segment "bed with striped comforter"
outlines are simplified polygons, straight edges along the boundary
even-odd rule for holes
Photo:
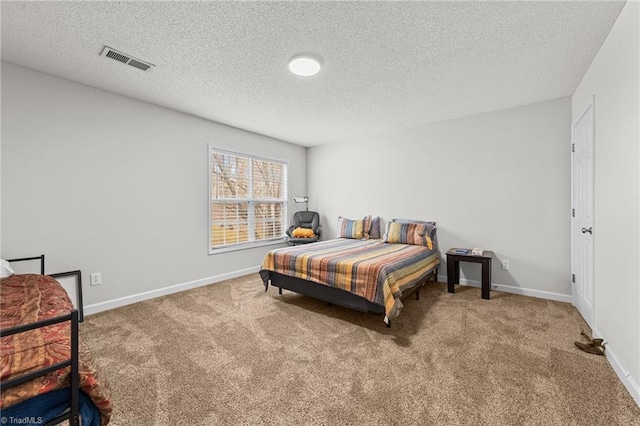
[[[299,246],[276,249],[269,251],[263,261],[260,273],[266,288],[268,288],[270,271],[306,280],[311,282],[338,288],[359,296],[377,305],[384,306],[386,319],[391,320],[397,317],[403,305],[401,299],[403,292],[421,282],[439,265],[439,256],[436,248],[430,250],[424,246],[384,243],[379,240],[363,240],[338,238],[331,240]]]

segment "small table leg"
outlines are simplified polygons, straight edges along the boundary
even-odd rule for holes
[[[482,299],[490,299],[491,272],[491,263],[489,259],[482,262],[482,286],[481,295]]]
[[[447,263],[447,291],[450,293],[454,293],[454,284],[457,284],[459,281],[459,262],[450,259]]]

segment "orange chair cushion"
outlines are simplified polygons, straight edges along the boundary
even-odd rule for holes
[[[315,234],[312,229],[299,227],[293,230],[292,235],[294,237],[311,238],[315,236]]]

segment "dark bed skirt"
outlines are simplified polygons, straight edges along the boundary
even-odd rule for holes
[[[340,289],[294,277],[281,274],[276,272],[262,270],[260,273],[263,279],[265,278],[264,273],[268,274],[268,278],[273,286],[292,291],[330,303],[364,312],[369,312],[379,314],[385,314],[385,306],[373,303],[362,297]]]
[[[268,288],[269,281],[274,286],[279,288],[288,290],[324,301],[363,312],[368,312],[378,314],[385,314],[385,309],[384,305],[378,305],[362,297],[341,289],[290,276],[267,270],[261,270],[260,275],[265,285],[265,292]],[[435,280],[437,276],[437,268],[433,268],[424,279],[416,283],[414,287],[407,289],[403,292],[403,298],[415,291],[419,292],[419,288],[431,279]]]

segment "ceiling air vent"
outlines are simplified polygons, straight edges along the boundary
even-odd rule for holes
[[[101,55],[118,61],[139,69],[144,71],[148,70],[155,65],[130,57],[132,56],[123,53],[107,46],[104,46]]]

